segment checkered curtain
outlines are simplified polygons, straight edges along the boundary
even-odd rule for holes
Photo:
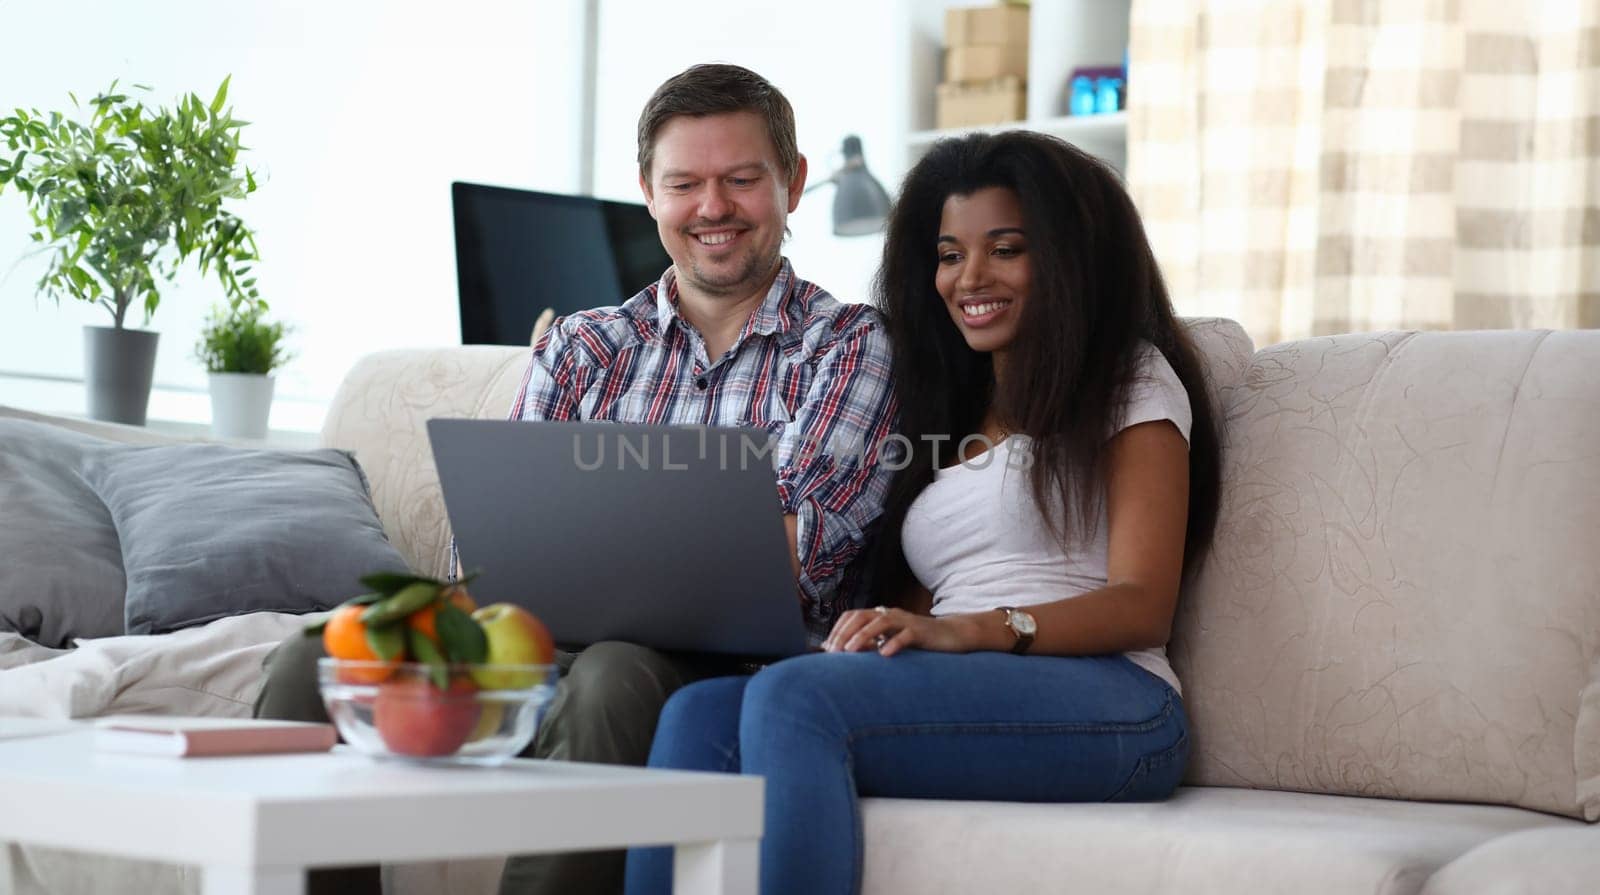
[[[1397,328],[1600,327],[1600,1],[1586,0],[1132,0],[1128,178],[1181,314],[1229,316],[1243,323],[1258,345],[1319,334]]]

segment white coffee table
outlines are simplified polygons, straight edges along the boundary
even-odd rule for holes
[[[198,759],[127,756],[94,752],[89,729],[0,740],[0,839],[202,867],[205,894],[301,895],[306,868],[675,844],[675,892],[714,895],[755,894],[763,792],[760,778],[542,761],[517,760],[499,768],[439,768],[375,761],[341,748],[334,753]]]

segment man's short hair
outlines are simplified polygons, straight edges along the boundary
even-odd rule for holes
[[[638,122],[638,160],[641,176],[649,180],[656,136],[670,119],[680,116],[700,117],[709,115],[747,111],[759,115],[764,121],[786,183],[792,181],[798,171],[799,159],[793,110],[785,96],[765,78],[746,68],[730,64],[698,64],[665,81],[647,102]]]

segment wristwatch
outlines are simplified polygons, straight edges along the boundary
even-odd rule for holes
[[[1010,650],[1014,654],[1023,654],[1029,649],[1035,637],[1037,630],[1036,620],[1030,613],[1011,607],[999,607],[1005,617],[1004,622],[1006,626],[1016,637],[1016,641]]]

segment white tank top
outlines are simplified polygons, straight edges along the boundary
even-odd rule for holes
[[[1075,548],[1064,554],[1060,543],[1051,534],[1032,497],[1026,466],[1030,438],[1015,434],[970,461],[940,471],[910,506],[902,528],[902,545],[912,574],[933,594],[932,615],[939,616],[1050,602],[1102,588],[1107,584],[1107,530],[1103,503],[1093,530],[1073,534]],[[1147,342],[1132,386],[1122,427],[1158,420],[1171,420],[1188,441],[1193,416],[1186,390],[1165,358]],[[1125,653],[1130,660],[1182,691],[1161,647]]]

